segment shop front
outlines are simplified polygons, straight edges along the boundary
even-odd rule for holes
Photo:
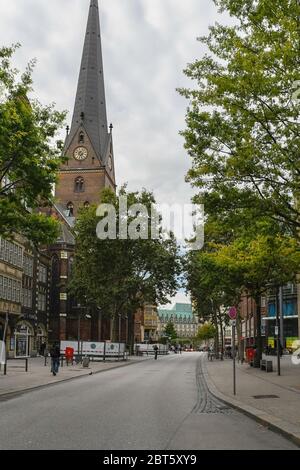
[[[34,337],[34,332],[32,326],[25,322],[23,322],[16,325],[15,332],[15,339],[14,343],[15,349],[15,358],[29,357],[33,347]]]

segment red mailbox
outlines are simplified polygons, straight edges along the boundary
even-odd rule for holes
[[[255,355],[255,349],[253,347],[250,347],[246,348],[246,359],[249,364],[253,363]]]
[[[65,356],[67,363],[71,362],[71,363],[73,362],[74,352],[74,348],[70,347],[66,347],[65,352]]]

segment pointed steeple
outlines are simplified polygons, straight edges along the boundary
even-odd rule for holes
[[[70,144],[80,126],[84,128],[100,161],[105,159],[105,153],[108,143],[109,137],[107,119],[104,80],[102,52],[98,0],[91,0],[81,64],[71,129],[66,141],[66,148]]]

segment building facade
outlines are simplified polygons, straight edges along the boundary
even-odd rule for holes
[[[30,244],[22,237],[15,235],[14,239],[8,241],[0,236],[0,338],[5,338],[8,357],[25,357],[37,355],[43,342],[47,342],[49,325],[49,298],[51,277],[50,258],[46,252],[40,252],[31,248]]]
[[[106,318],[99,312],[95,312],[91,315],[78,305],[75,299],[71,298],[68,292],[68,282],[71,274],[75,248],[75,242],[73,230],[78,210],[93,204],[99,203],[101,190],[108,187],[115,191],[116,187],[112,129],[112,124],[108,128],[106,105],[98,0],[91,0],[90,4],[81,62],[77,89],[71,126],[67,128],[67,134],[64,147],[65,163],[61,166],[58,176],[58,182],[55,189],[55,205],[49,210],[49,214],[58,218],[61,223],[61,235],[54,245],[49,248],[52,276],[50,302],[50,329],[49,336],[51,341],[78,339],[78,331],[82,340],[91,341],[110,339],[112,335],[112,326],[110,320]],[[121,318],[121,324],[122,332],[125,328],[125,319]]]
[[[275,329],[278,323],[280,339],[283,348],[291,349],[294,341],[300,338],[300,318],[299,285],[291,283],[277,290],[271,290],[261,297],[260,313],[261,311],[261,333],[264,347],[268,346],[272,349],[277,348]],[[257,325],[256,303],[251,297],[244,295],[241,300],[240,307],[241,326],[240,337],[242,345],[242,349],[255,344]],[[278,307],[278,313],[279,321],[276,320],[276,311]]]
[[[159,319],[157,306],[148,304],[146,304],[144,308],[144,316],[143,320],[144,332],[144,341],[150,342],[153,343],[158,341],[159,336],[158,331],[158,327]]]
[[[173,323],[177,333],[178,338],[192,338],[196,336],[199,328],[199,324],[198,317],[195,316],[191,304],[176,303],[172,309],[158,309],[158,333],[160,337],[163,336],[165,328],[169,322]]]

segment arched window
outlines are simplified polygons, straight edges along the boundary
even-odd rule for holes
[[[85,136],[83,131],[82,130],[79,134],[78,142],[79,144],[83,144],[85,140]]]
[[[84,178],[82,177],[78,177],[75,179],[75,183],[74,188],[75,192],[84,192],[85,188],[84,190]]]
[[[74,206],[72,202],[70,202],[67,204],[68,216],[71,217],[74,215]]]

